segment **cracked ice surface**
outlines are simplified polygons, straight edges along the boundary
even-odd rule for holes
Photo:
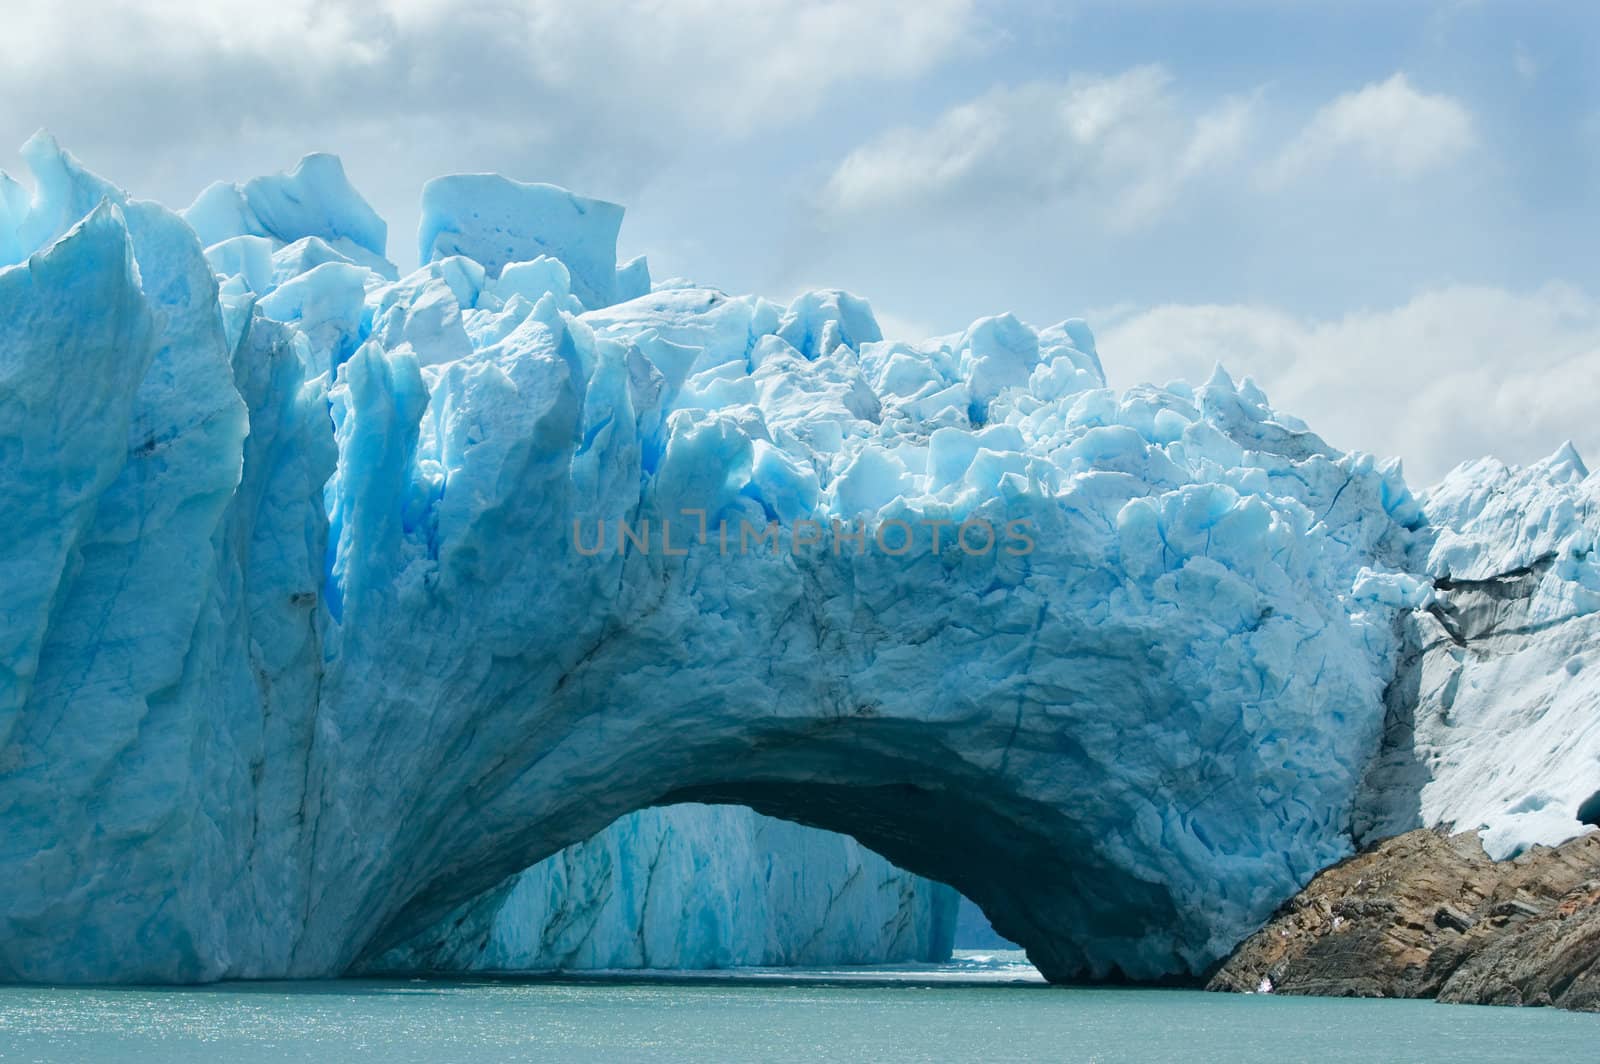
[[[0,288],[0,477],[12,534],[0,546],[0,819],[0,968],[6,978],[167,980],[336,974],[410,941],[515,873],[643,807],[674,801],[725,801],[852,835],[898,864],[960,888],[1051,977],[1201,971],[1352,842],[1352,822],[1412,623],[1437,595],[1426,543],[1447,543],[1392,465],[1333,448],[1221,369],[1204,383],[1107,389],[1090,330],[1076,319],[1038,330],[1006,314],[919,344],[884,342],[866,302],[841,292],[811,292],[786,305],[681,283],[650,287],[644,263],[614,263],[619,207],[484,175],[437,180],[425,195],[424,266],[404,277],[382,260],[372,214],[329,162],[309,158],[295,173],[211,190],[183,217],[127,197],[39,138],[25,149],[39,188],[1,183]],[[778,524],[777,545],[724,552],[715,536],[682,550],[618,548],[616,531],[696,514],[713,527]],[[967,551],[947,530],[974,522],[1027,529],[1030,551]],[[847,541],[829,522],[904,523],[915,538],[900,555]],[[1424,781],[1410,779],[1384,800],[1420,806]],[[585,553],[582,529],[612,528],[609,549]]]

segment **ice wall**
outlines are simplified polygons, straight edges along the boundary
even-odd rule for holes
[[[952,889],[903,872],[852,839],[764,817],[740,806],[681,805],[647,810],[625,817],[592,839],[563,850],[456,911],[418,937],[374,960],[369,967],[379,971],[502,971],[572,969],[701,969],[743,966],[813,966],[945,961],[950,956],[959,897]]]
[[[1600,484],[1569,443],[1543,462],[1519,469],[1489,458],[1463,464],[1428,493],[1422,501],[1431,523],[1415,548],[1415,566],[1431,580],[1429,602],[1406,618],[1407,648],[1391,692],[1385,744],[1369,783],[1367,834],[1378,836],[1422,824],[1481,831],[1486,850],[1496,859],[1511,856],[1533,844],[1555,845],[1589,828],[1579,811],[1600,789],[1600,564],[1594,548],[1600,535]]]

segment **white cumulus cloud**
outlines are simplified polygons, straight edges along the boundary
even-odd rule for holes
[[[1235,157],[1249,132],[1253,105],[1248,99],[1229,99],[1197,115],[1190,114],[1171,91],[1169,75],[1150,65],[1107,77],[1076,76],[1067,80],[997,88],[945,112],[928,125],[893,129],[857,148],[838,164],[822,191],[823,206],[840,215],[877,211],[1032,205],[1077,199],[1104,210],[1113,225],[1129,226],[1143,223],[1169,207],[1184,182]]]
[[[922,73],[980,36],[973,0],[924,0],[912,8],[887,0],[792,0],[783,4],[704,0],[668,4],[650,0],[509,0],[470,6],[447,0],[147,0],[135,5],[118,0],[10,0],[0,41],[0,85],[21,93],[33,81],[62,83],[66,76],[93,83],[185,83],[200,77],[274,84],[290,98],[260,103],[292,106],[299,96],[338,87],[344,94],[320,100],[326,110],[406,113],[406,109],[459,103],[462,89],[470,85],[483,112],[510,111],[537,118],[530,104],[556,109],[741,129],[754,123],[806,114],[842,84],[900,79]]]
[[[1477,143],[1475,124],[1469,109],[1449,95],[1424,93],[1413,87],[1404,73],[1397,73],[1386,80],[1340,96],[1320,109],[1268,167],[1268,182],[1280,184],[1307,173],[1347,167],[1352,161],[1379,173],[1403,179],[1414,179],[1456,161]]]
[[[1594,397],[1600,393],[1600,295],[1559,283],[1524,292],[1464,285],[1432,289],[1393,309],[1359,311],[1320,321],[1273,308],[1241,305],[1170,305],[1128,314],[1099,332],[1099,349],[1116,386],[1181,379],[1198,385],[1219,362],[1236,375],[1251,375],[1267,392],[1274,406],[1299,417],[1336,446],[1403,458],[1412,487],[1427,487],[1459,462],[1489,454],[1520,464],[1539,459],[1570,438],[1588,459],[1600,461],[1600,425],[1593,416]]]
[[[614,198],[635,198],[656,172],[683,159],[714,157],[745,137],[805,119],[873,86],[919,77],[953,56],[984,48],[989,39],[973,0],[791,0],[782,4],[739,0],[588,0],[502,0],[476,5],[439,0],[165,0],[7,0],[0,42],[0,154],[46,126],[87,163],[138,193],[181,206],[212,178],[240,179],[291,165],[308,149],[342,153],[358,185],[403,232],[422,181],[447,170],[490,169],[562,183]]]

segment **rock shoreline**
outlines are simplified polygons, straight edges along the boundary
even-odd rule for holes
[[[1509,861],[1490,860],[1475,832],[1451,835],[1420,828],[1388,839],[1321,872],[1262,927],[1238,946],[1207,984],[1207,990],[1341,996],[1431,998],[1453,1003],[1549,1006],[1600,1013],[1600,833],[1585,834],[1556,847],[1536,846]]]

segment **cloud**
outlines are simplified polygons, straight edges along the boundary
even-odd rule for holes
[[[468,5],[436,0],[154,0],[131,5],[122,0],[10,0],[0,41],[0,135],[18,145],[39,126],[49,126],[76,155],[136,193],[183,206],[211,178],[241,179],[292,165],[305,150],[332,150],[344,155],[357,184],[402,233],[423,180],[450,170],[494,169],[631,201],[665,166],[710,155],[758,132],[807,119],[856,90],[916,77],[988,40],[972,0],[927,0],[912,7],[889,0],[801,0],[753,5],[735,0],[589,0],[508,0]]]
[[[1216,363],[1257,379],[1277,408],[1305,419],[1313,429],[1338,446],[1403,457],[1412,487],[1427,487],[1459,462],[1491,453],[1518,464],[1537,460],[1571,438],[1588,458],[1600,458],[1600,427],[1594,419],[1594,396],[1600,393],[1600,295],[1555,283],[1526,293],[1466,285],[1430,290],[1391,310],[1353,312],[1332,320],[1312,320],[1272,308],[1235,305],[1171,305],[1130,314],[1099,330],[1099,347],[1112,382],[1121,388],[1142,381],[1203,381]]]
[[[1340,96],[1320,109],[1267,169],[1268,184],[1282,184],[1307,173],[1337,167],[1355,160],[1372,171],[1410,181],[1455,161],[1475,145],[1477,137],[1473,116],[1463,104],[1448,95],[1423,93],[1413,88],[1404,73],[1397,73],[1388,79]]]
[[[289,92],[289,103],[336,85],[382,92],[327,99],[340,110],[424,108],[461,102],[465,90],[483,112],[530,111],[523,94],[536,89],[536,102],[576,111],[597,103],[601,110],[742,131],[753,124],[808,114],[833,90],[850,83],[892,80],[920,74],[965,45],[977,28],[972,0],[927,0],[912,12],[888,0],[802,0],[785,4],[753,5],[727,0],[663,4],[646,0],[596,0],[578,5],[549,0],[509,0],[480,6],[430,0],[160,0],[131,5],[119,0],[93,0],[68,6],[52,0],[21,0],[19,11],[9,11],[0,56],[6,83],[23,84],[35,79],[190,83],[198,76],[267,81]]]
[[[1077,76],[1062,82],[1039,82],[995,89],[945,112],[927,126],[894,128],[856,149],[838,164],[821,192],[823,207],[836,214],[1017,205],[1080,199],[1104,208],[1115,226],[1130,227],[1145,223],[1169,207],[1183,183],[1234,158],[1249,133],[1253,107],[1251,100],[1231,99],[1197,116],[1190,116],[1170,91],[1170,77],[1159,67],[1145,66],[1110,77]]]

